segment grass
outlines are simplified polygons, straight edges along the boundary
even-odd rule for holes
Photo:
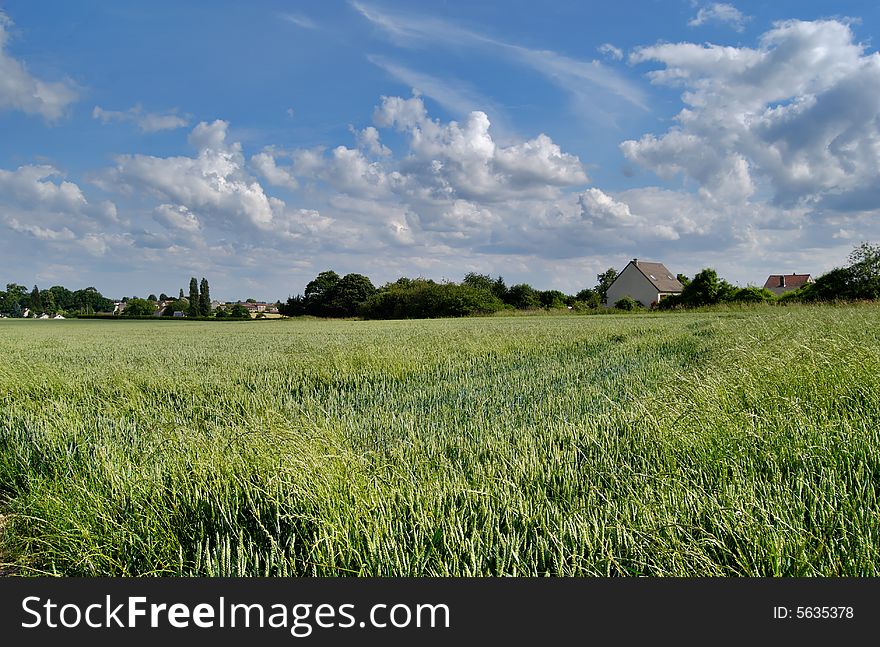
[[[880,567],[880,352],[875,325],[880,306],[760,308],[669,315],[514,317],[418,321],[291,321],[163,326],[154,322],[0,321],[0,515],[0,553],[19,574],[96,575],[391,575],[397,576],[536,575],[641,575],[874,576]]]

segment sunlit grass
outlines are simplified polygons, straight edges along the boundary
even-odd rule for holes
[[[880,568],[880,352],[875,325],[880,306],[763,308],[713,313],[631,316],[549,316],[389,322],[325,321],[159,324],[153,322],[1,321],[0,332],[0,513],[5,513],[0,552],[23,573],[94,575],[877,575]]]

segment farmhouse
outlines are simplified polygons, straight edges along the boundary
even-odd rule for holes
[[[639,302],[645,307],[653,307],[666,297],[672,295],[681,293],[683,286],[671,272],[661,263],[640,261],[634,258],[618,275],[612,284],[607,288],[605,307],[612,307],[622,298],[629,297]]]
[[[810,274],[799,274],[793,273],[789,275],[779,274],[781,275],[770,275],[765,283],[763,287],[777,295],[798,289],[808,283],[815,282]]]

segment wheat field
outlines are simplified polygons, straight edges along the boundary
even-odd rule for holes
[[[7,570],[22,575],[101,576],[537,576],[877,576],[880,572],[880,351],[877,329],[880,305],[768,307],[657,315],[496,317],[413,321],[294,320],[251,322],[0,321],[0,554]]]

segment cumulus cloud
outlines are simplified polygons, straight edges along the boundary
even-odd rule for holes
[[[41,116],[50,122],[60,118],[70,104],[78,99],[78,91],[70,81],[48,82],[35,77],[29,73],[25,64],[9,55],[6,49],[9,38],[9,32],[13,25],[11,19],[0,9],[0,109],[12,109]]]
[[[44,209],[56,211],[77,211],[88,202],[77,184],[68,181],[52,182],[50,178],[62,177],[62,172],[49,165],[27,165],[12,171],[0,169],[0,193],[6,200],[11,199],[23,206],[37,206]]]
[[[741,13],[737,8],[730,4],[726,3],[713,3],[713,4],[700,8],[697,14],[688,24],[689,26],[696,27],[709,23],[714,23],[727,24],[737,31],[744,31],[744,24],[751,18]]]
[[[648,74],[654,83],[682,86],[685,107],[677,117],[677,124],[659,138],[650,134],[620,145],[628,159],[667,177],[680,173],[698,183],[701,189],[724,200],[742,200],[765,187],[777,204],[791,205],[808,203],[838,209],[862,209],[871,202],[876,205],[880,152],[880,55],[865,54],[863,46],[855,42],[849,25],[836,20],[794,21],[780,22],[761,37],[757,48],[680,44],[661,44],[636,50],[630,58],[633,63],[656,62],[664,66]]]
[[[430,118],[420,97],[411,98],[384,97],[374,113],[374,122],[380,127],[395,129],[408,135],[409,155],[402,166],[399,187],[406,189],[415,183],[421,189],[429,189],[435,197],[449,199],[461,198],[494,201],[518,195],[554,195],[557,188],[587,183],[588,178],[578,157],[564,152],[548,136],[541,134],[531,140],[515,142],[505,146],[497,143],[490,132],[491,123],[485,112],[472,111],[463,123],[452,121],[445,124]]]
[[[145,113],[140,104],[125,111],[115,111],[103,109],[99,106],[94,106],[92,114],[93,118],[99,120],[103,123],[118,122],[134,122],[142,132],[151,133],[166,130],[171,130],[188,126],[189,122],[187,118],[178,115],[173,112],[164,114],[160,113]]]
[[[359,148],[374,156],[385,157],[391,155],[391,150],[380,142],[380,138],[378,130],[374,126],[369,126],[359,131],[351,126],[351,130],[355,136]]]
[[[244,222],[259,228],[271,228],[276,211],[283,212],[284,202],[268,197],[259,183],[245,171],[245,164],[240,143],[226,143],[228,122],[217,120],[210,123],[200,122],[189,135],[189,143],[198,149],[197,157],[176,156],[164,158],[137,154],[118,156],[117,165],[110,173],[110,179],[126,187],[150,191],[175,204],[199,213],[221,225],[232,226]]]
[[[190,211],[186,206],[167,204],[161,204],[153,210],[153,216],[154,220],[170,230],[180,230],[190,232],[194,232],[201,229],[201,224],[197,216]]]
[[[274,150],[270,147],[262,152],[252,156],[250,161],[251,167],[267,181],[270,185],[295,189],[299,187],[298,183],[291,170],[277,165]]]
[[[13,171],[0,169],[0,223],[5,224],[8,230],[25,236],[29,242],[60,243],[82,241],[84,237],[103,228],[115,226],[119,221],[114,203],[107,201],[89,202],[80,186],[65,179],[62,172],[50,165],[25,165]]]

